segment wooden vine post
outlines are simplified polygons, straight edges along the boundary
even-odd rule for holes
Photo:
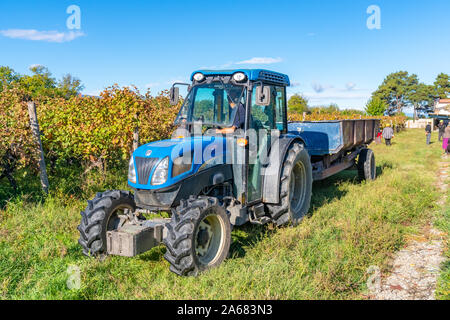
[[[39,161],[40,175],[41,184],[44,192],[48,195],[49,189],[49,183],[47,174],[43,148],[41,139],[40,135],[41,135],[38,122],[36,108],[36,104],[32,101],[27,103],[30,120],[30,125],[33,136],[36,142],[39,147],[39,157],[40,157]]]
[[[134,152],[139,146],[139,128],[138,121],[139,115],[137,112],[135,115],[136,125],[134,129],[133,136],[133,148],[132,152]]]

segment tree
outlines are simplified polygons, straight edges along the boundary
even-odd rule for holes
[[[418,116],[418,113],[429,113],[433,110],[433,106],[435,97],[435,87],[431,85],[427,85],[423,83],[418,83],[413,86],[411,91],[408,95],[408,99],[414,109],[414,120],[416,120]]]
[[[289,111],[299,113],[308,112],[308,101],[304,96],[297,94],[295,94],[289,99],[288,104]]]
[[[29,98],[43,97],[61,97],[67,99],[80,93],[83,88],[80,80],[67,73],[59,82],[54,78],[48,68],[40,65],[37,65],[30,68],[32,75],[27,75],[19,76],[17,80],[22,88],[27,92]]]
[[[41,96],[55,97],[55,91],[57,84],[56,79],[52,77],[52,75],[49,70],[45,67],[40,65],[30,67],[32,74],[31,76],[27,75],[23,76],[20,80],[21,84],[32,98],[36,97]]]
[[[333,113],[340,112],[340,110],[337,104],[331,103],[333,104],[331,104],[327,106],[322,106],[314,107],[310,109],[310,112],[331,114]]]
[[[444,99],[450,96],[450,78],[448,74],[447,74],[442,73],[437,76],[435,83],[434,81],[434,88],[436,92],[437,97],[443,99]]]
[[[388,105],[387,112],[389,115],[393,115],[395,113],[401,112],[403,108],[409,105],[410,103],[408,100],[409,94],[412,90],[414,86],[418,83],[418,79],[416,75],[409,75],[409,73],[405,71],[401,71],[399,72],[393,73],[387,76],[379,87],[373,94],[373,98],[380,98]]]
[[[70,74],[67,74],[59,81],[58,86],[60,93],[64,98],[68,99],[73,96],[80,94],[84,87],[79,79],[74,77]]]
[[[381,98],[377,97],[373,97],[367,104],[365,108],[367,114],[371,116],[382,116],[385,114],[388,107],[387,105]]]
[[[364,111],[356,109],[344,109],[340,111],[340,114],[348,116],[358,115],[365,116],[367,113]]]
[[[4,66],[0,66],[0,84],[4,85],[2,86],[10,87],[10,85],[14,82],[19,81],[20,77],[14,70],[8,67]],[[1,91],[1,86],[0,89]]]

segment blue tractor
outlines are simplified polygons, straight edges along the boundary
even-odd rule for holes
[[[170,99],[173,106],[179,103],[179,87],[185,85],[189,89],[175,122],[177,129],[172,139],[143,145],[134,152],[129,164],[128,184],[133,191],[109,191],[97,194],[82,213],[79,242],[85,255],[97,257],[116,255],[132,257],[141,254],[162,243],[167,247],[165,258],[170,264],[171,271],[182,276],[194,275],[219,265],[227,258],[231,242],[231,229],[247,223],[260,224],[273,223],[279,226],[297,225],[309,211],[313,180],[322,180],[340,171],[356,166],[362,179],[373,180],[376,175],[375,159],[372,151],[366,147],[372,141],[379,126],[379,120],[343,121],[288,124],[286,88],[291,84],[287,75],[265,70],[235,70],[215,71],[201,70],[193,73],[189,84],[176,83],[170,90]],[[169,212],[170,218],[151,218],[154,213]]]

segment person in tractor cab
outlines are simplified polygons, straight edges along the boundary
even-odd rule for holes
[[[217,129],[216,132],[220,134],[230,134],[234,133],[238,129],[244,129],[245,125],[245,119],[246,111],[244,106],[240,100],[242,99],[241,91],[227,91],[227,97],[230,108],[232,108],[234,116],[234,120],[231,127],[221,129]]]

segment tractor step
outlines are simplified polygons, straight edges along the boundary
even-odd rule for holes
[[[133,257],[139,255],[148,251],[162,243],[165,233],[165,224],[170,220],[164,219],[159,219],[157,220],[152,220],[144,221],[140,224],[128,224],[116,230],[107,232],[107,249],[108,255],[114,255],[128,257]]]

